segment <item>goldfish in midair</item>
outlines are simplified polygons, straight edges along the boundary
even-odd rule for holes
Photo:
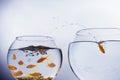
[[[13,54],[12,59],[15,60],[16,60],[16,54]]]
[[[17,70],[17,67],[13,66],[12,64],[8,64],[8,68],[11,70]]]
[[[40,63],[46,60],[48,60],[49,56],[50,55],[43,57],[42,57],[36,61],[38,62],[36,63]]]
[[[105,50],[103,45],[100,43],[98,45],[100,51],[104,54],[105,54]]]

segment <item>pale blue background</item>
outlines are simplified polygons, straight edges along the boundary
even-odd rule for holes
[[[74,75],[71,70],[68,63],[67,55],[67,51],[69,42],[73,41],[75,34],[76,31],[80,29],[86,28],[97,27],[116,27],[120,28],[120,4],[119,6],[120,1],[118,0],[3,0],[3,4],[1,0],[0,0],[0,69],[4,75],[4,79],[2,80],[8,80],[6,79],[12,80],[11,76],[7,68],[7,51],[10,45],[15,38],[16,36],[27,35],[45,35],[52,36],[55,40],[58,47],[61,48],[64,56],[63,65],[61,71],[55,80],[78,80]],[[1,76],[2,75],[0,71],[0,78]]]

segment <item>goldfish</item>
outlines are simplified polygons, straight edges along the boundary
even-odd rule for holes
[[[30,73],[25,73],[29,76],[31,76],[38,77],[42,75],[42,74],[38,72],[34,72]]]
[[[21,59],[18,63],[19,65],[23,65],[24,63]]]
[[[42,54],[46,54],[46,50],[45,49],[41,49],[38,51]]]
[[[16,55],[14,53],[12,59],[15,60],[16,60]]]
[[[49,55],[45,57],[41,57],[41,58],[37,60],[37,63],[40,63],[46,60],[48,60],[49,56]]]
[[[37,66],[38,65],[30,64],[25,68],[33,68]]]
[[[100,51],[104,54],[105,54],[105,50],[102,44],[100,42],[98,45]]]
[[[52,68],[53,68],[57,65],[55,63],[51,62],[50,61],[47,65],[47,67]]]
[[[12,75],[15,76],[20,76],[24,73],[23,72],[19,70],[15,72],[12,72]]]
[[[17,68],[11,64],[9,64],[8,67],[10,70],[17,70]]]

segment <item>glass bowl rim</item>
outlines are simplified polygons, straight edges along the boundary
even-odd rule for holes
[[[78,30],[76,33],[77,36],[81,36],[81,34],[80,33],[84,31],[96,30],[100,30],[104,29],[108,30],[106,29],[110,30],[114,29],[112,30],[116,30],[120,31],[120,28],[113,28],[109,27],[105,28],[101,27],[103,28],[86,28]]]
[[[23,41],[54,41],[53,37],[49,36],[39,35],[25,35],[23,36],[18,36],[17,35],[16,40]]]

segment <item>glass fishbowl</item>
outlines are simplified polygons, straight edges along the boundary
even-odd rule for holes
[[[75,75],[77,76],[79,80],[120,80],[120,62],[119,64],[120,58],[120,29],[112,28],[89,28],[91,29],[87,29],[79,30],[76,34],[76,36],[74,41],[70,43],[69,48],[69,56],[68,54],[70,66]]]
[[[56,76],[57,74],[60,70],[62,63],[62,54],[61,49],[57,48],[55,43],[52,37],[44,36],[19,36],[21,37],[17,37],[15,41],[14,41],[9,49],[8,54],[8,58],[7,56],[8,62],[8,67],[11,72],[12,76],[17,80],[53,80]]]

